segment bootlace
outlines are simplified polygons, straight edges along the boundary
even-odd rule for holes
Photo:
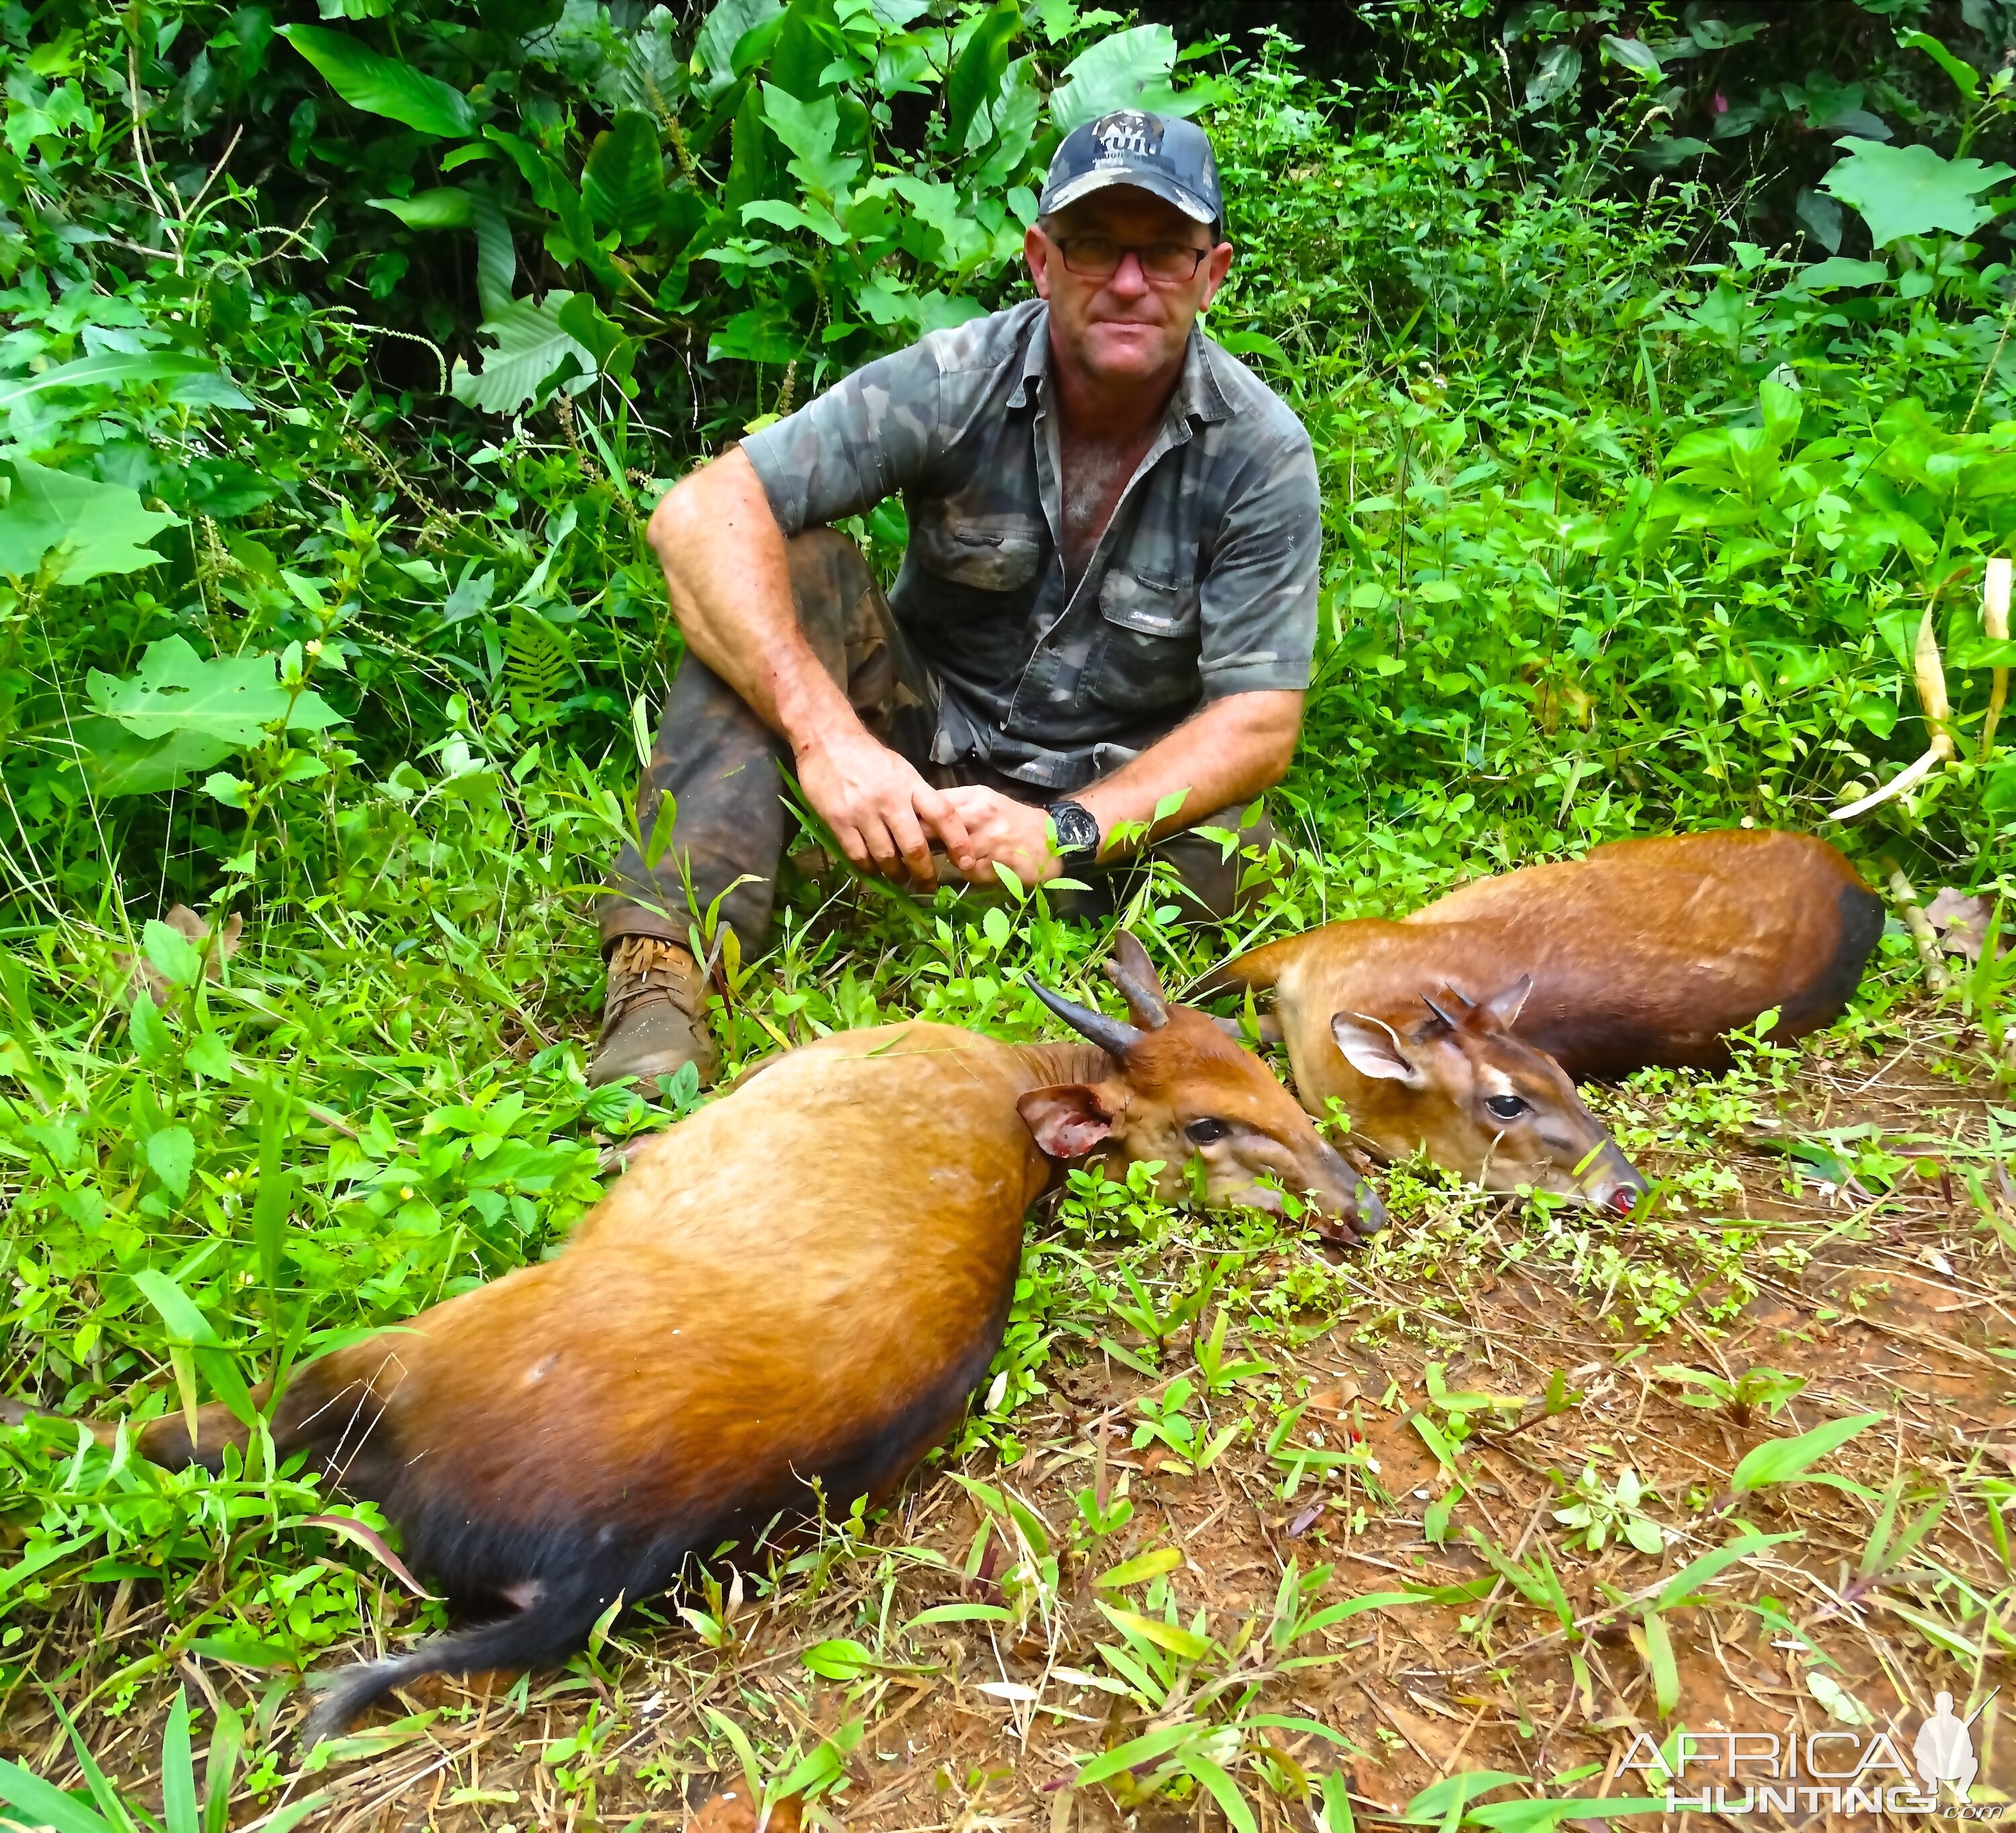
[[[698,971],[689,953],[678,945],[650,937],[632,936],[620,939],[608,960],[608,989],[605,1002],[604,1025],[612,1025],[624,1013],[649,998],[664,997],[689,1018],[697,1018],[700,989]]]

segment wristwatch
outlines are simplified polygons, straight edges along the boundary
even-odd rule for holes
[[[1089,866],[1096,862],[1101,844],[1101,831],[1096,818],[1078,802],[1065,798],[1047,805],[1046,811],[1055,830],[1058,857],[1067,867]]]

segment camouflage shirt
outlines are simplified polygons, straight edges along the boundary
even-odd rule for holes
[[[862,512],[900,491],[910,523],[908,551],[889,600],[901,628],[939,690],[934,762],[974,758],[1028,783],[1070,791],[1113,769],[1211,700],[1254,690],[1299,690],[1308,686],[1316,625],[1320,506],[1310,440],[1290,409],[1234,358],[1193,330],[1183,373],[1160,427],[1075,589],[1067,582],[1058,539],[1063,525],[1057,425],[1047,403],[1047,306],[1033,301],[925,337],[913,348],[872,362],[743,445],[786,536]]]

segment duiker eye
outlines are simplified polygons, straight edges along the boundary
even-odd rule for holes
[[[1229,1129],[1225,1122],[1212,1118],[1202,1118],[1190,1122],[1185,1129],[1186,1137],[1193,1143],[1199,1145],[1209,1144],[1225,1136]]]
[[[1503,1119],[1510,1120],[1528,1111],[1528,1104],[1517,1095],[1503,1094],[1486,1097],[1485,1104],[1491,1115]]]

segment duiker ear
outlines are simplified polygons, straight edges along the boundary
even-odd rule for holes
[[[1479,1010],[1492,1021],[1509,1030],[1514,1026],[1532,989],[1532,976],[1524,974],[1513,985],[1483,1001]]]
[[[1419,1079],[1420,1071],[1391,1028],[1362,1015],[1339,1013],[1333,1015],[1330,1028],[1334,1041],[1348,1063],[1361,1074],[1377,1079],[1412,1082]]]
[[[1017,1108],[1042,1150],[1052,1157],[1064,1159],[1079,1158],[1106,1140],[1124,1108],[1124,1101],[1115,1104],[1106,1091],[1095,1084],[1054,1085],[1029,1091],[1019,1098]]]

